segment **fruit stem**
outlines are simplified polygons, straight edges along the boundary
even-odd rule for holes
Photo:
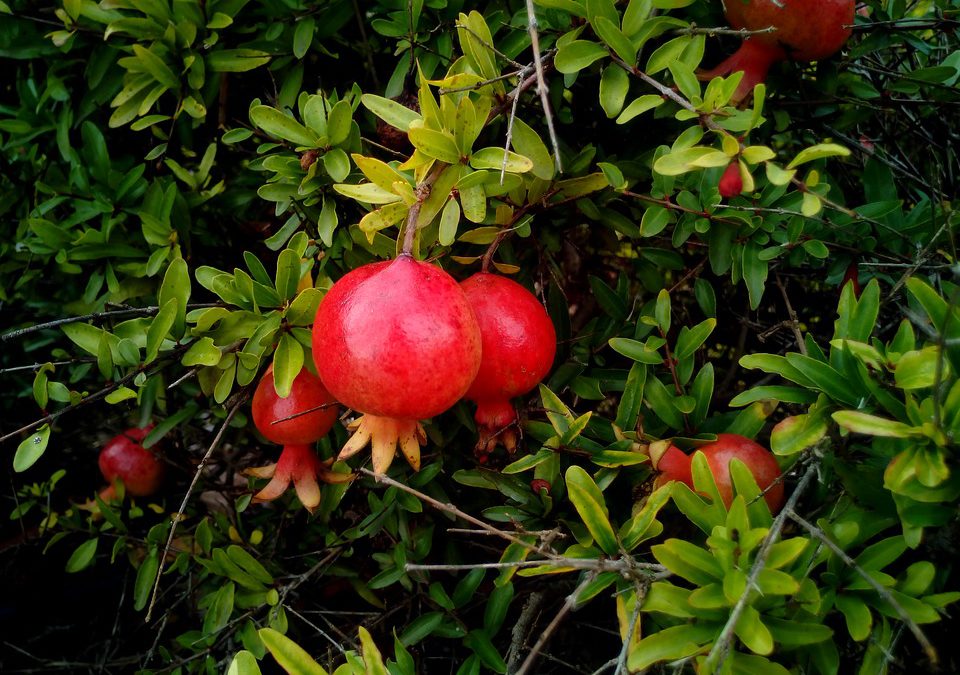
[[[417,223],[423,202],[429,197],[434,184],[441,174],[449,165],[438,161],[424,180],[418,184],[415,190],[416,202],[410,207],[406,221],[401,254],[412,256],[415,243],[415,236],[418,228]]]

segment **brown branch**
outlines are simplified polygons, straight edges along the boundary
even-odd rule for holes
[[[568,595],[561,609],[542,633],[515,675],[526,675],[533,666],[537,658],[564,618],[575,608],[578,596],[596,576],[596,572],[589,572],[581,583]]]

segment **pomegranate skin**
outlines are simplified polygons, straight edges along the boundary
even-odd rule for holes
[[[480,366],[481,348],[480,329],[464,294],[455,280],[439,268],[402,253],[396,260],[369,264],[352,271],[335,283],[318,308],[313,330],[313,354],[320,378],[334,397],[346,406],[377,417],[401,420],[416,420],[430,418],[447,410],[466,393]]]
[[[271,442],[283,445],[310,444],[320,439],[328,433],[337,419],[338,407],[334,405],[289,419],[284,419],[298,413],[326,404],[334,404],[335,400],[326,389],[320,379],[307,370],[303,368],[293,381],[289,396],[283,399],[277,394],[273,379],[273,366],[271,365],[260,379],[252,401],[252,413],[255,425],[260,433]],[[275,423],[276,419],[285,421]]]
[[[556,332],[548,314],[532,293],[518,283],[508,278],[480,271],[460,284],[477,318],[482,339],[482,356],[479,370],[465,397],[478,403],[503,401],[526,393],[536,386],[550,370],[556,353]]]
[[[851,29],[846,27],[854,24],[855,0],[723,0],[725,15],[733,28],[759,31],[772,25],[778,29],[774,32],[757,34],[750,37],[751,41],[782,49],[786,58],[798,61],[812,61],[825,58],[835,53],[845,44],[851,33]]]
[[[153,453],[142,446],[142,441],[153,428],[153,424],[143,428],[131,428],[109,440],[99,453],[98,464],[102,474],[111,486],[116,478],[121,479],[128,494],[140,497],[152,495],[160,489],[165,473],[165,465]]]
[[[855,0],[723,0],[726,18],[734,28],[756,31],[771,27],[777,28],[775,32],[754,34],[744,41],[736,52],[713,69],[697,72],[702,81],[743,71],[743,76],[731,100],[738,105],[748,96],[756,85],[764,81],[771,65],[780,60],[815,61],[836,53],[845,43],[852,32],[847,26],[854,24]]]
[[[751,439],[735,434],[720,433],[716,442],[697,448],[705,456],[725,505],[729,507],[733,500],[733,489],[728,462],[735,458],[743,462],[751,471],[760,489],[764,490],[769,486],[774,485],[763,495],[772,513],[777,513],[784,504],[784,488],[782,482],[773,483],[781,476],[780,468],[771,452]]]

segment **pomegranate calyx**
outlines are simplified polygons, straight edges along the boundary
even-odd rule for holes
[[[755,40],[749,40],[744,41],[736,52],[712,69],[705,71],[701,70],[697,71],[697,77],[702,81],[709,81],[716,77],[724,77],[740,71],[743,75],[731,99],[731,103],[738,105],[747,98],[757,84],[764,82],[767,74],[773,63],[786,59],[788,55],[782,48],[765,44]]]
[[[297,496],[305,508],[312,514],[320,502],[321,492],[318,480],[327,483],[346,482],[352,479],[352,475],[331,471],[333,460],[321,461],[310,445],[288,445],[283,448],[278,462],[265,466],[246,469],[245,474],[259,478],[269,478],[270,482],[253,497],[254,501],[261,502],[272,501],[284,494],[292,483]]]
[[[399,419],[366,414],[347,425],[353,434],[338,455],[338,460],[345,460],[355,455],[369,444],[372,450],[373,471],[378,474],[385,474],[392,463],[398,447],[414,471],[420,471],[420,449],[427,439],[422,425],[416,420]]]
[[[513,405],[507,400],[478,401],[476,413],[474,417],[477,424],[479,440],[475,447],[475,456],[481,457],[492,453],[498,444],[502,444],[509,454],[513,454],[516,450],[518,439],[518,414]]]

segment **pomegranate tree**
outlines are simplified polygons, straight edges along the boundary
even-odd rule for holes
[[[748,96],[756,84],[763,82],[771,65],[780,60],[814,61],[828,57],[835,53],[845,44],[851,33],[849,26],[854,23],[855,0],[723,0],[725,17],[733,28],[751,31],[760,31],[770,28],[775,30],[748,35],[738,50],[715,68],[700,74],[701,79],[707,80],[740,71],[745,73],[733,96],[733,102],[738,103]]]
[[[318,478],[326,482],[348,481],[350,476],[330,471],[332,460],[321,462],[312,445],[329,432],[337,418],[336,403],[319,378],[303,368],[293,381],[288,397],[281,397],[275,389],[272,364],[259,382],[252,401],[252,413],[255,426],[265,438],[284,447],[276,464],[246,470],[248,474],[262,478],[271,478],[270,482],[253,497],[257,501],[271,501],[282,495],[292,482],[298,497],[305,508],[312,512],[319,505],[321,497]]]
[[[313,329],[313,355],[320,378],[336,399],[363,415],[349,426],[354,433],[338,457],[346,459],[371,444],[374,472],[386,473],[398,447],[414,470],[420,469],[420,446],[427,439],[419,421],[444,412],[465,394],[480,367],[481,339],[477,321],[462,289],[452,277],[437,267],[403,253],[392,261],[369,263],[350,272],[333,285],[319,306]]]
[[[482,356],[479,370],[465,397],[478,405],[475,415],[479,434],[477,453],[481,455],[493,451],[499,439],[510,453],[515,450],[517,441],[516,424],[519,416],[509,399],[525,394],[537,385],[550,369],[556,352],[556,333],[548,314],[533,294],[514,280],[481,271],[463,282],[461,286],[479,323],[482,345]]]
[[[722,433],[717,435],[717,440],[697,449],[706,459],[724,504],[729,507],[733,500],[733,484],[728,465],[733,458],[743,462],[751,472],[758,486],[764,493],[764,497],[772,513],[778,512],[784,503],[784,487],[779,480],[781,472],[774,456],[770,451],[748,438],[735,434]],[[691,457],[670,444],[665,450],[652,443],[651,460],[653,468],[659,472],[655,485],[659,485],[671,480],[678,480],[693,488],[691,469]]]
[[[143,440],[153,428],[152,424],[142,428],[130,428],[112,438],[104,445],[99,454],[98,463],[101,473],[110,484],[98,494],[103,502],[117,501],[116,484],[118,480],[122,482],[126,492],[133,496],[143,497],[152,495],[160,489],[165,473],[165,465],[152,451],[142,447]]]

